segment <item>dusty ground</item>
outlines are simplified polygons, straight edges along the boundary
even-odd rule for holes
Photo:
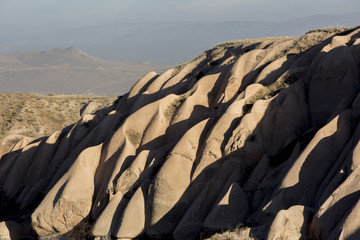
[[[0,94],[0,150],[6,146],[6,148],[21,138],[13,138],[5,144],[5,142],[1,142],[5,137],[12,135],[19,135],[33,138],[37,138],[50,135],[50,134],[67,126],[75,123],[80,119],[81,113],[88,105],[87,113],[89,113],[90,107],[92,112],[98,109],[106,106],[116,100],[116,97],[85,96],[81,95],[55,95],[51,94],[47,95],[42,95],[18,93],[6,93]]]

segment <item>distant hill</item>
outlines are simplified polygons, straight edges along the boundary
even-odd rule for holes
[[[143,63],[137,63],[121,61],[110,61],[96,58],[76,48],[72,47],[70,48],[58,48],[45,51],[30,51],[0,56],[0,93],[9,92],[21,92],[45,94],[49,93],[64,94],[79,94],[102,95],[120,95],[128,91],[135,82],[144,75],[151,71],[155,71],[161,73],[169,67],[165,65],[158,65]]]
[[[175,65],[192,60],[199,53],[219,43],[231,40],[283,36],[299,36],[312,29],[342,26],[354,26],[359,24],[360,12],[350,14],[336,15],[317,15],[280,22],[242,21],[213,22],[209,21],[185,22],[173,22],[167,21],[161,22],[122,23],[97,26],[92,26],[53,32],[11,35],[2,35],[0,42],[0,52],[7,53],[12,53],[25,50],[40,50],[54,48],[61,46],[76,46],[94,56],[106,59],[136,61],[143,61],[154,63]]]

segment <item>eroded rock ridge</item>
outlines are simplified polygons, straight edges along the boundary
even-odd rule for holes
[[[92,115],[86,115],[76,124],[44,138],[17,147],[2,157],[0,163],[0,218],[0,236],[77,236],[100,237],[109,236],[120,239],[147,237],[157,239],[195,239],[202,236],[230,230],[238,237],[250,237],[262,239],[339,239],[360,238],[360,169],[359,165],[360,153],[360,28],[339,31],[323,30],[310,32],[298,38],[283,38],[229,42],[208,50],[193,61],[160,74],[151,72],[138,81],[127,94],[121,97],[110,107],[103,109]]]

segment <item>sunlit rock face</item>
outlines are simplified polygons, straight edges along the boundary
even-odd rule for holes
[[[335,239],[360,238],[360,207],[359,154],[360,124],[360,28],[339,30],[335,29],[312,31],[298,38],[284,38],[238,41],[221,44],[207,51],[191,62],[167,71],[160,75],[151,72],[138,81],[128,93],[118,98],[112,106],[103,109],[92,115],[84,115],[78,123],[48,137],[24,143],[2,156],[0,163],[0,236],[79,237],[110,237],[118,239],[146,238],[161,239],[194,239],[229,230],[228,234],[243,239],[250,237],[265,239]]]

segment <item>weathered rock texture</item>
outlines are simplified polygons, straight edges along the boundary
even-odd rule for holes
[[[158,239],[193,239],[232,229],[229,234],[240,239],[250,237],[265,239],[356,239],[360,238],[360,166],[360,93],[360,28],[335,31],[330,30],[312,31],[301,37],[229,42],[209,50],[191,62],[167,71],[159,76],[154,71],[141,78],[127,94],[121,97],[110,107],[91,115],[86,115],[76,124],[45,138],[33,141],[3,156],[0,162],[1,201],[0,206],[0,234],[4,236],[37,235],[41,237],[72,236],[110,237],[121,239],[148,237]]]

